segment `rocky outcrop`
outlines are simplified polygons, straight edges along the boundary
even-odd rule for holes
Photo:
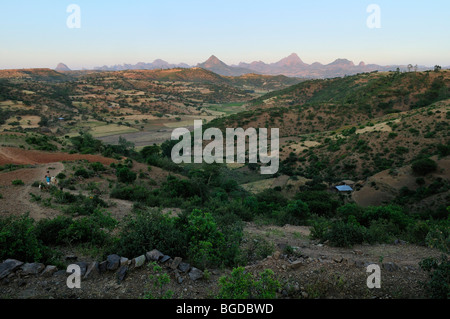
[[[176,257],[172,259],[171,257],[162,253],[155,249],[140,256],[130,259],[116,254],[108,255],[105,261],[97,262],[74,262],[73,264],[79,266],[81,271],[81,279],[86,280],[99,277],[108,272],[116,272],[117,282],[121,282],[126,279],[128,273],[134,269],[143,267],[145,263],[151,263],[156,262],[165,266],[167,270],[174,272],[178,283],[183,283],[182,274],[187,274],[192,281],[196,281],[203,278],[203,271],[195,267],[191,267],[189,263],[183,262],[182,257]],[[4,284],[8,284],[10,279],[14,277],[24,278],[35,277],[49,278],[55,276],[60,276],[72,274],[63,270],[59,270],[55,265],[45,265],[41,263],[26,263],[13,259],[8,259],[0,263],[0,281]],[[70,261],[78,260],[75,256]]]

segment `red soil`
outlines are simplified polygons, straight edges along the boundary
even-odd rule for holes
[[[118,162],[116,160],[96,155],[91,155],[60,153],[54,153],[32,150],[26,150],[17,148],[5,147],[0,147],[0,165],[10,164],[25,165],[44,164],[65,161],[87,160],[90,162],[99,162],[105,165],[109,165],[114,162]]]

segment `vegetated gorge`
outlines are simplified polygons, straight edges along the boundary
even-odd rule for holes
[[[9,70],[0,71],[0,260],[0,298],[128,298],[132,299],[279,298],[291,299],[326,298],[359,299],[382,298],[449,298],[450,289],[449,245],[450,241],[450,71],[439,69],[422,72],[374,72],[336,78],[312,80],[260,75],[224,76],[198,67],[193,69],[57,72],[49,69]],[[280,128],[280,169],[275,175],[261,175],[259,164],[173,164],[170,151],[177,141],[170,141],[172,129],[179,127],[192,128],[194,120],[203,120],[203,128]],[[80,289],[67,287],[67,267],[73,264],[80,266],[82,277]],[[369,288],[367,267],[372,263],[381,268],[381,288]],[[56,177],[57,183],[46,185],[46,174]]]

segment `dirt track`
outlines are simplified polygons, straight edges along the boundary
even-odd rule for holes
[[[86,154],[87,155],[78,154],[58,153],[54,153],[32,150],[26,150],[17,148],[7,147],[0,147],[0,165],[11,164],[24,165],[31,164],[29,165],[42,164],[53,163],[57,162],[66,161],[87,160],[90,162],[100,162],[105,165],[109,165],[114,162],[117,162],[114,159],[108,158],[102,156]]]

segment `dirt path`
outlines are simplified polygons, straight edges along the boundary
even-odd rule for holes
[[[32,202],[30,192],[38,196],[41,191],[37,188],[31,186],[34,181],[44,181],[45,174],[48,170],[53,177],[63,171],[64,167],[62,163],[57,162],[44,165],[38,165],[33,168],[22,169],[10,172],[2,173],[0,175],[0,192],[3,198],[0,201],[0,216],[22,215],[28,212],[30,217],[37,220],[56,217],[59,213],[58,211],[51,208],[44,207],[35,202]],[[15,186],[11,184],[13,180],[22,180],[25,185],[21,186]]]

